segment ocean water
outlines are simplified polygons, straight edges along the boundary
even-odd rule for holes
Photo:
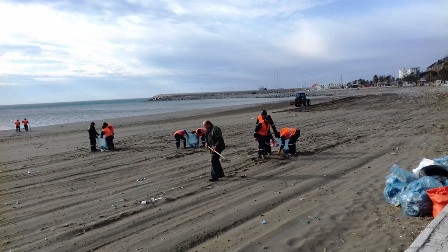
[[[122,100],[90,101],[74,102],[39,104],[15,105],[8,105],[0,106],[0,130],[8,130],[15,129],[15,122],[18,118],[20,122],[26,117],[29,122],[30,127],[53,125],[89,121],[95,121],[107,119],[156,114],[192,110],[204,108],[210,108],[234,105],[243,105],[254,104],[284,100],[286,98],[229,98],[227,99],[186,100],[182,101],[147,101],[147,99],[126,99]],[[24,124],[21,124],[22,129]]]

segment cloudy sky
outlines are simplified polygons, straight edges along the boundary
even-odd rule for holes
[[[176,93],[255,89],[261,86],[287,88],[333,83],[346,82],[361,78],[371,80],[374,74],[397,76],[400,67],[415,66],[425,70],[430,64],[448,55],[448,0],[372,0],[368,1],[354,0],[161,0],[0,0],[0,104],[36,103],[131,98],[145,98],[162,93]]]

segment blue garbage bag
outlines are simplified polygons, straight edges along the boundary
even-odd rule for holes
[[[415,180],[408,184],[407,186],[399,196],[402,209],[405,215],[412,216],[421,216],[432,215],[432,209],[433,203],[427,194],[426,191],[433,188],[442,187],[443,185],[440,181],[430,176],[424,176],[417,180]]]
[[[406,187],[411,181],[417,180],[417,176],[411,172],[403,169],[394,164],[391,169],[391,173],[386,177],[386,185],[384,189],[383,193],[388,203],[396,206],[400,206],[400,194]]]
[[[434,164],[440,165],[446,168],[447,170],[448,168],[448,155],[445,156],[441,158],[437,158],[433,160],[436,163]]]
[[[197,148],[199,143],[199,139],[195,133],[194,133],[187,135],[187,141],[188,145],[192,148]]]
[[[284,149],[283,147],[283,152],[285,152],[285,153],[289,151],[289,145],[288,147],[289,139],[286,139],[285,142]],[[277,138],[277,142],[280,147],[282,143],[282,142],[281,138]]]

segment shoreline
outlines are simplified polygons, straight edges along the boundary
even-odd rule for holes
[[[410,91],[415,92],[416,89],[431,89],[435,90],[434,87],[374,87],[376,88],[352,89],[340,89],[316,90],[306,91],[312,103],[319,102],[346,97],[395,93],[406,93]],[[259,103],[240,105],[231,105],[222,107],[199,109],[194,109],[186,111],[159,113],[161,114],[140,115],[140,116],[121,117],[98,120],[96,121],[106,121],[115,122],[115,124],[121,124],[130,120],[135,120],[139,122],[147,120],[161,120],[167,117],[180,117],[187,113],[192,113],[193,116],[203,113],[216,113],[222,111],[231,110],[248,106],[256,106],[271,103],[279,103],[291,101],[295,101],[292,95],[288,101],[273,101],[268,103],[261,101]],[[49,132],[52,130],[59,132],[65,130],[73,130],[83,126],[88,128],[91,120],[85,121],[62,124],[57,124],[33,127],[33,125],[30,125],[33,130]],[[4,130],[0,130],[0,136],[10,136],[15,134],[15,129],[13,128]],[[177,96],[192,95],[190,94],[174,94]],[[289,91],[294,90],[301,90],[299,89],[284,89]],[[50,130],[44,130],[44,127],[50,127]],[[223,92],[223,96],[227,93],[233,93],[231,92]],[[245,98],[254,98],[254,96],[249,96]],[[194,95],[200,95],[203,93],[197,93]],[[233,97],[225,97],[221,99],[231,98]],[[269,91],[262,91],[263,92],[269,93]],[[289,99],[285,97],[280,99]],[[23,129],[20,134],[24,133]],[[249,94],[251,91],[247,91]]]
[[[174,120],[192,117],[198,117],[203,114],[210,114],[214,115],[216,114],[250,109],[256,107],[262,107],[266,106],[275,108],[289,105],[289,101],[274,101],[270,102],[263,102],[251,104],[235,105],[231,105],[220,107],[198,109],[194,109],[185,111],[169,112],[156,114],[113,118],[101,120],[97,120],[96,125],[101,125],[100,121],[110,122],[115,126],[119,126],[140,125],[149,122],[153,122],[169,120]],[[25,132],[23,129],[21,133],[16,133],[14,129],[0,130],[0,137],[11,136],[23,134],[31,134],[35,135],[39,133],[58,133],[66,131],[83,131],[83,127],[87,129],[92,121],[83,121],[81,122],[76,122],[63,124],[59,124],[40,126],[32,127],[32,131]],[[101,128],[97,126],[97,131],[101,131]]]

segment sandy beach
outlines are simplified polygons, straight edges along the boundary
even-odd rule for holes
[[[115,127],[115,145],[118,151],[90,153],[87,129],[90,122],[34,128],[29,132],[16,134],[12,131],[0,131],[0,231],[0,251],[325,251],[404,251],[432,219],[432,217],[405,217],[401,209],[387,204],[383,194],[385,179],[394,163],[410,171],[417,166],[421,159],[441,157],[448,154],[448,87],[413,87],[360,90],[312,100],[312,106],[296,108],[285,102],[227,108],[197,110],[190,113],[178,113],[109,120]],[[222,154],[227,158],[222,162],[226,177],[217,182],[210,182],[210,153],[203,148],[175,150],[173,132],[179,129],[194,130],[202,125],[203,119],[209,119],[222,129],[227,148]],[[256,160],[257,144],[253,138],[256,117],[264,108],[271,115],[278,129],[285,127],[300,127],[302,134],[297,145],[299,153],[297,157],[274,155],[260,161]],[[98,131],[102,122],[96,122]]]

